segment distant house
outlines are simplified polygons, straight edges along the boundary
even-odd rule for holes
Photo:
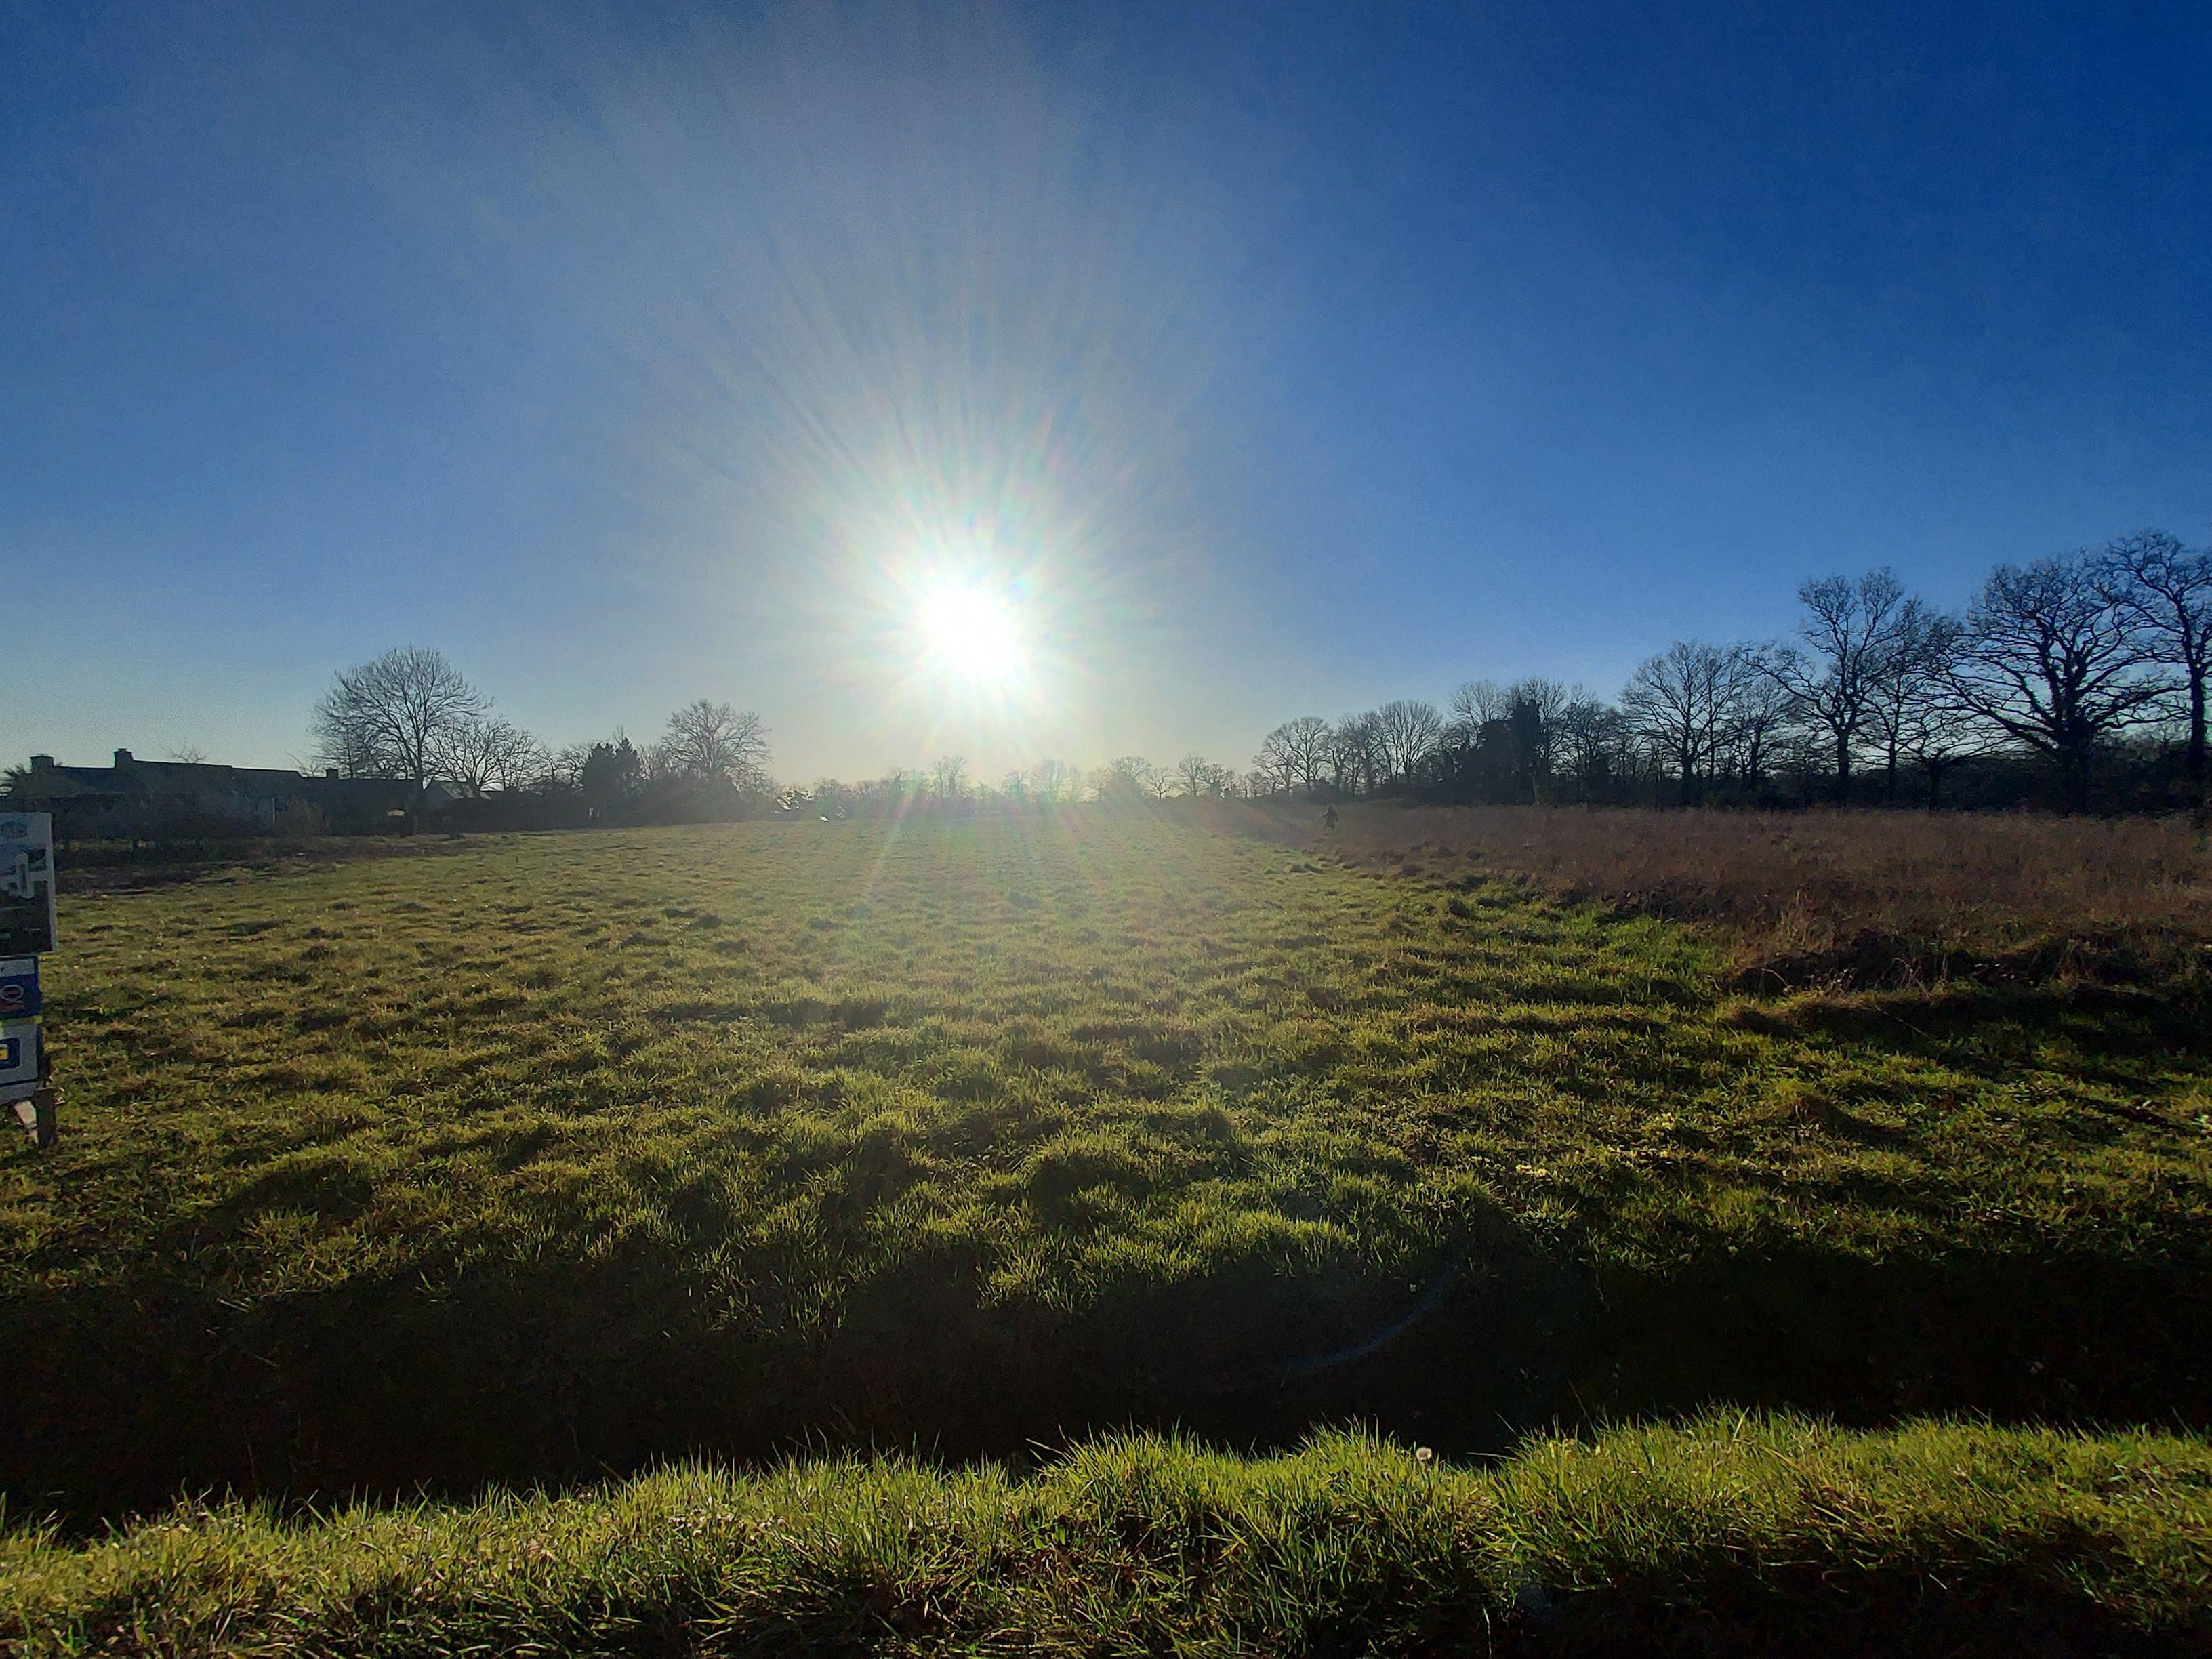
[[[374,832],[404,818],[411,793],[407,783],[388,780],[340,778],[333,770],[319,777],[290,769],[137,760],[128,749],[118,749],[109,768],[64,766],[47,755],[33,756],[27,774],[19,775],[9,799],[21,809],[54,812],[58,836],[71,840],[131,839],[229,833],[295,835]],[[429,805],[434,811],[446,804],[446,791],[434,785]]]

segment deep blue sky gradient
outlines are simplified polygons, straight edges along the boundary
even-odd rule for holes
[[[401,641],[439,644],[550,742],[656,726],[672,705],[702,694],[761,709],[785,775],[861,775],[959,748],[987,771],[1047,750],[1079,762],[1197,747],[1240,763],[1276,720],[1541,671],[1605,692],[1669,640],[1784,632],[1801,577],[1888,563],[1936,601],[1960,604],[1986,568],[2154,524],[2201,542],[2212,520],[2212,11],[2200,5],[1012,6],[977,9],[202,6],[16,5],[0,49],[0,545],[13,592],[0,751],[93,760],[116,744],[268,763],[307,751],[306,711],[333,668]],[[930,706],[928,688],[890,678],[869,497],[895,454],[951,507],[1002,523],[999,550],[1085,526],[1048,569],[1071,670],[1055,707],[1011,723]]]

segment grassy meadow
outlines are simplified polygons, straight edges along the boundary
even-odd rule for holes
[[[1414,1643],[1431,1601],[1547,1641],[1583,1628],[1544,1598],[1613,1583],[1588,1617],[1637,1621],[1710,1580],[1747,1608],[1816,1579],[1889,1609],[1922,1570],[1960,1576],[1960,1609],[2032,1578],[2048,1617],[2140,1632],[2195,1628],[2208,1585],[2203,1443],[2112,1436],[2130,1423],[2197,1430],[2212,1416],[2212,1030],[2186,953],[2120,984],[2063,971],[1794,990],[1745,975],[1738,939],[1528,872],[1462,836],[1401,848],[1254,834],[1237,814],[1090,811],[1042,819],[763,823],[455,842],[434,855],[205,874],[188,884],[67,894],[46,988],[65,1139],[0,1152],[0,1486],[9,1504],[0,1620],[66,1647],[153,1620],[123,1644],[190,1648],[226,1594],[342,1646],[426,1651],[472,1632],[620,1648],[677,1603],[727,1620],[727,1646],[851,1645],[885,1607],[934,1608],[908,1636],[949,1650],[996,1616],[1046,1632],[1048,1586],[1099,1571],[1096,1613],[1139,1651],[1168,1638],[1131,1610],[1156,1580],[1185,1645],[1262,1651],[1277,1628]],[[325,1504],[623,1478],[688,1455],[752,1460],[876,1446],[935,1462],[809,1462],[758,1477],[675,1471],[574,1498],[285,1519],[271,1510],[167,1507],[181,1491]],[[1875,1425],[1960,1412],[1995,1424],[1864,1441],[1809,1422],[1610,1432],[1584,1449],[1530,1434],[1725,1406]],[[1312,1529],[1363,1504],[1407,1553],[1338,1562]],[[1803,1460],[1864,1487],[1903,1458],[1920,1484],[1837,1507]],[[444,1538],[490,1540],[414,1594],[403,1558]],[[23,1524],[49,1515],[71,1532],[137,1511],[155,1518],[88,1551]],[[1253,1463],[1143,1437],[1045,1450],[1126,1427],[1274,1455]],[[1170,1532],[1101,1507],[1113,1461]],[[1925,1475],[1987,1457],[2011,1474],[1954,1492]],[[787,1628],[744,1588],[794,1574]],[[586,1592],[574,1562],[634,1550],[610,1584]],[[2111,1491],[2081,1470],[2156,1465],[2154,1484]],[[1511,1453],[1488,1474],[1407,1461],[1416,1443],[1449,1461]],[[1390,1440],[1327,1437],[1291,1454],[1317,1425],[1359,1421]],[[544,1528],[597,1540],[534,1557],[520,1540]]]

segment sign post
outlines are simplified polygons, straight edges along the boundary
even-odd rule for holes
[[[0,812],[0,1103],[8,1104],[37,1145],[48,1147],[57,1139],[56,1097],[49,1084],[50,1069],[42,1039],[39,957],[55,949],[57,915],[50,814]]]

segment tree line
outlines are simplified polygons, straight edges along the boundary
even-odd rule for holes
[[[1462,684],[1443,706],[1406,699],[1332,721],[1310,714],[1267,733],[1242,793],[1330,798],[1398,793],[1433,799],[1499,802],[1757,802],[1818,799],[1943,802],[1948,781],[1972,774],[1978,805],[2049,799],[2066,808],[2202,805],[2206,787],[2208,672],[2212,671],[2212,554],[2152,530],[2075,553],[1995,568],[1961,613],[1948,613],[1909,593],[1890,569],[1806,580],[1796,636],[1770,642],[1678,641],[1642,663],[1611,703],[1547,678]]]
[[[1131,754],[1087,769],[1058,758],[979,780],[959,755],[861,781],[782,787],[771,777],[768,727],[757,714],[702,697],[673,712],[658,738],[640,746],[621,732],[553,750],[512,723],[438,651],[410,647],[339,673],[313,715],[318,760],[343,775],[404,781],[419,807],[434,784],[462,803],[536,802],[536,818],[647,822],[775,811],[839,817],[1186,799],[1380,797],[1487,803],[1785,804],[1820,799],[1988,805],[2045,801],[2067,808],[2203,805],[2207,787],[2207,684],[2212,675],[2212,553],[2148,530],[2092,550],[1995,568],[1961,612],[1948,612],[1909,592],[1890,568],[1806,580],[1795,635],[1767,641],[1679,641],[1640,664],[1613,701],[1545,677],[1462,684],[1442,705],[1407,697],[1334,720],[1307,714],[1275,726],[1243,772],[1193,752],[1168,766]]]
[[[634,821],[739,815],[772,796],[768,726],[757,714],[702,697],[672,713],[659,738],[641,749],[623,732],[553,750],[494,710],[494,701],[435,648],[401,647],[337,674],[310,717],[316,762],[342,777],[384,779],[408,786],[414,816],[421,813],[434,786],[463,807],[498,799],[512,811],[527,800],[536,817],[559,817],[562,806],[580,809],[585,817]]]

